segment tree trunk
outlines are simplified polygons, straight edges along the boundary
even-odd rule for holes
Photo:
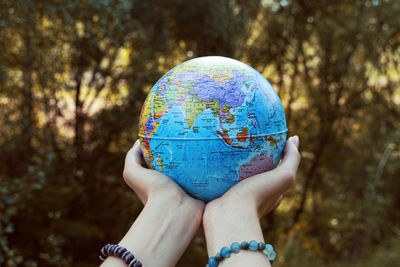
[[[319,141],[320,140],[315,153],[314,154],[314,160],[310,168],[307,173],[305,183],[301,197],[301,200],[298,208],[295,213],[293,218],[292,227],[298,222],[300,217],[304,210],[304,206],[307,198],[307,194],[314,179],[316,175],[318,169],[320,165],[321,159],[331,136],[331,133],[334,120],[330,120],[325,127],[321,126],[319,137]]]
[[[78,68],[74,78],[75,82],[75,116],[74,135],[74,139],[75,161],[75,176],[81,176],[82,169],[82,165],[84,138],[84,120],[82,108],[83,104],[81,100],[81,92],[82,80],[83,72],[84,58],[81,53],[79,57]]]
[[[296,62],[293,62],[294,68],[294,72],[292,76],[291,74],[291,83],[289,89],[288,96],[288,100],[286,106],[286,113],[287,123],[287,127],[290,131],[290,124],[292,116],[292,111],[291,106],[293,102],[294,98],[295,82],[296,79],[298,74],[298,69],[296,65]]]

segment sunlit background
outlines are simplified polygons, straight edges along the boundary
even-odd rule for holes
[[[275,266],[397,266],[400,258],[400,0],[281,0],[246,1],[242,0],[131,0],[2,0],[0,6],[0,266],[92,266],[97,264],[99,248],[107,242],[118,242],[143,207],[131,190],[125,185],[121,176],[125,154],[137,137],[138,115],[147,93],[161,75],[177,64],[194,57],[209,55],[227,56],[243,61],[261,72],[272,84],[280,96],[285,109],[290,135],[300,135],[302,162],[295,187],[286,195],[280,207],[262,220],[265,240],[275,245],[278,256]],[[203,234],[199,232],[177,266],[205,266],[207,259]]]

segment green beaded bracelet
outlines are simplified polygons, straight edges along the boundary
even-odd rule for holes
[[[230,247],[231,248],[225,247],[223,247],[219,253],[218,251],[214,257],[210,257],[206,266],[207,267],[217,267],[221,261],[225,259],[226,258],[230,257],[231,253],[237,253],[241,250],[239,249],[255,251],[260,251],[266,255],[271,263],[276,259],[276,254],[271,244],[266,244],[263,242],[258,242],[254,240],[250,241],[251,242],[244,241],[239,244],[238,242],[233,242]]]

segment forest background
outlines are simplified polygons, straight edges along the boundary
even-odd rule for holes
[[[137,138],[138,116],[147,93],[161,75],[177,64],[194,57],[209,55],[220,55],[238,59],[256,68],[270,81],[280,96],[285,109],[290,135],[300,135],[302,160],[295,187],[286,195],[280,207],[261,220],[266,240],[275,245],[278,256],[276,266],[395,266],[400,259],[400,1],[392,0],[261,0],[208,0],[196,1],[174,0],[1,0],[0,8],[0,266],[92,266],[97,264],[99,248],[106,242],[118,242],[143,207],[134,194],[125,184],[121,176],[125,154]],[[177,266],[204,266],[207,260],[203,235],[200,231]]]

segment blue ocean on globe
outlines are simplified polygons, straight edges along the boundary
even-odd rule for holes
[[[158,80],[149,93],[143,106],[139,124],[139,136],[144,157],[149,167],[161,172],[173,179],[190,195],[207,202],[219,197],[235,184],[253,175],[267,171],[276,166],[285,145],[287,129],[285,115],[280,99],[269,82],[257,71],[244,63],[230,58],[214,56],[195,58],[177,65]]]

